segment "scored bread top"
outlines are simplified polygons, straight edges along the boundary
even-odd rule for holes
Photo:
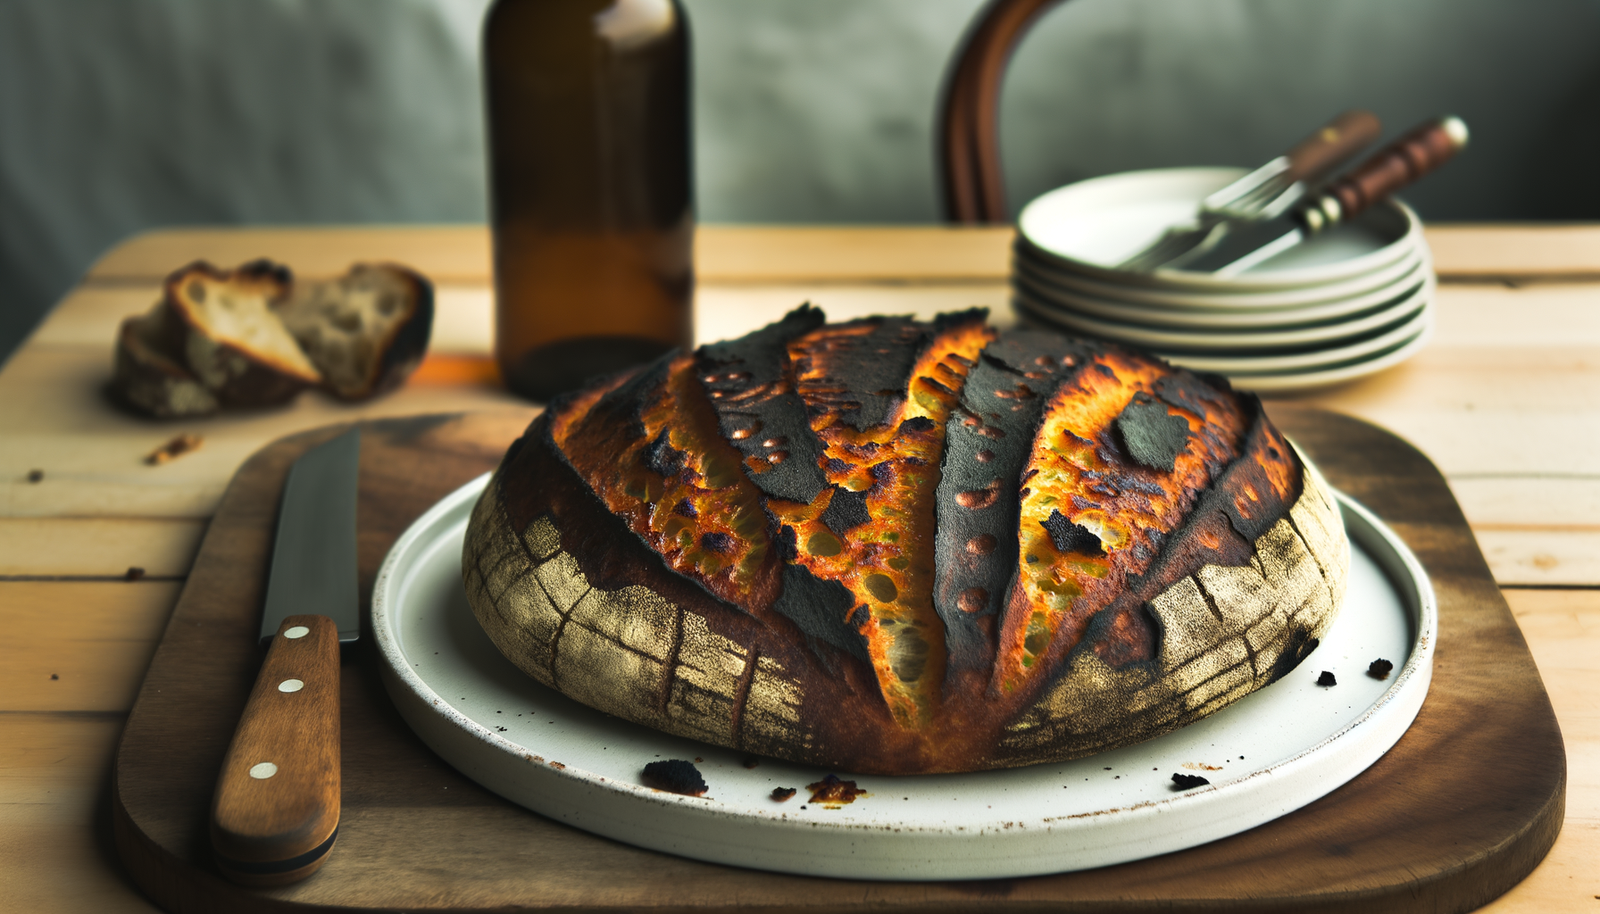
[[[513,616],[482,566],[492,523],[475,518],[463,571],[480,618],[508,656],[530,673],[614,714],[743,748],[865,771],[966,770],[1073,756],[1153,736],[1222,705],[1170,685],[1183,679],[1171,649],[1179,627],[1211,626],[1217,642],[1236,637],[1250,654],[1227,702],[1281,675],[1315,644],[1343,593],[1337,546],[1326,530],[1331,503],[1320,490],[1301,496],[1310,476],[1252,397],[1145,355],[1038,331],[995,331],[975,309],[925,322],[891,316],[827,325],[820,310],[805,306],[750,336],[667,358],[554,404],[507,456],[478,514],[498,517],[523,541],[548,522],[588,589],[619,594],[641,587],[679,607],[669,655],[681,658],[687,615],[695,615],[741,659],[727,711],[674,710],[682,660],[668,660],[631,702],[595,694],[618,669],[558,675],[561,627],[535,641],[502,632]],[[1166,595],[1209,565],[1264,568],[1261,545],[1301,502],[1316,506],[1315,533],[1272,548],[1296,581],[1317,580],[1266,638],[1260,621],[1229,622],[1231,610],[1196,598],[1185,610]],[[789,684],[794,721],[762,734],[750,733],[758,666]],[[1077,710],[1082,727],[1048,710],[1082,703],[1082,676],[1093,672],[1106,705],[1122,704],[1126,727]],[[686,723],[696,713],[730,715],[728,726]]]

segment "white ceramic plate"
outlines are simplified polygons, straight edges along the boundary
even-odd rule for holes
[[[1128,172],[1086,180],[1047,193],[1026,205],[1017,220],[1021,243],[1031,245],[1040,257],[1062,269],[1122,284],[1211,292],[1260,290],[1315,285],[1352,277],[1391,262],[1421,241],[1421,224],[1412,211],[1395,201],[1381,202],[1348,224],[1231,278],[1172,270],[1137,275],[1114,267],[1161,236],[1167,227],[1190,220],[1201,198],[1245,173],[1237,168],[1175,168]]]
[[[1027,272],[1019,269],[1013,276],[1012,285],[1019,296],[1038,306],[1158,329],[1187,330],[1223,330],[1246,331],[1295,328],[1344,320],[1395,300],[1425,281],[1433,279],[1431,259],[1423,258],[1393,282],[1365,293],[1321,304],[1291,308],[1235,311],[1175,310],[1082,296],[1036,280]]]
[[[1305,371],[1241,373],[1229,376],[1232,383],[1238,388],[1265,394],[1302,392],[1344,383],[1380,372],[1402,363],[1420,351],[1431,337],[1433,328],[1430,321],[1416,337],[1403,341],[1391,350],[1381,352],[1344,364],[1319,367]]]
[[[408,724],[446,761],[505,798],[565,823],[638,846],[718,863],[830,877],[903,880],[1001,878],[1098,867],[1187,848],[1254,827],[1320,798],[1366,769],[1402,736],[1421,706],[1430,680],[1437,619],[1434,596],[1423,570],[1401,541],[1363,508],[1340,496],[1345,519],[1357,548],[1345,607],[1314,655],[1290,676],[1193,725],[1147,743],[1068,763],[972,774],[896,778],[840,774],[870,794],[838,810],[807,803],[806,787],[830,772],[766,758],[748,770],[740,753],[667,735],[595,712],[537,684],[503,658],[475,622],[460,582],[460,554],[467,519],[487,475],[443,499],[401,536],[385,561],[373,590],[372,627],[388,691]],[[707,797],[680,796],[639,786],[643,765],[657,759],[695,759],[710,789]],[[1211,786],[1178,793],[1169,780],[1174,772],[1205,775]],[[1396,663],[1396,674],[1381,683],[1364,674],[1369,662],[1381,656]],[[798,788],[801,794],[782,804],[769,796],[777,786]],[[1340,684],[1328,689],[1314,684],[1320,670],[1333,670]]]
[[[1196,311],[1208,313],[1236,312],[1280,318],[1289,311],[1325,309],[1331,305],[1387,289],[1413,275],[1425,265],[1432,266],[1428,249],[1423,245],[1408,252],[1391,263],[1357,276],[1321,284],[1282,290],[1204,293],[1182,290],[1154,289],[1099,281],[1051,269],[1032,258],[1024,256],[1019,245],[1013,264],[1014,277],[1023,277],[1056,293],[1080,300],[1094,300],[1114,305],[1129,304],[1154,312],[1183,315]]]
[[[1194,330],[1172,329],[1100,319],[1051,304],[1027,293],[1026,289],[1020,287],[1014,305],[1040,319],[1072,332],[1136,346],[1180,351],[1242,354],[1281,351],[1286,348],[1313,345],[1334,348],[1341,343],[1400,323],[1415,316],[1433,298],[1434,283],[1431,275],[1399,297],[1380,302],[1379,306],[1344,319],[1288,328],[1273,327],[1245,330]]]
[[[1150,350],[1168,361],[1196,370],[1220,373],[1232,377],[1238,376],[1317,371],[1367,361],[1396,350],[1420,335],[1431,326],[1433,318],[1432,300],[1428,299],[1413,317],[1399,325],[1354,343],[1286,354],[1268,353],[1232,356],[1158,349]]]

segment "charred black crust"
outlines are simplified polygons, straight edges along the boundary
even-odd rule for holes
[[[1015,493],[1045,406],[1057,387],[1078,373],[1096,350],[1092,345],[1043,331],[1005,332],[984,349],[961,391],[961,404],[947,423],[935,508],[937,523],[935,554],[941,557],[934,590],[934,606],[945,627],[950,671],[986,667],[993,659],[992,625],[985,625],[981,617],[997,614],[1017,568],[1019,505]],[[977,492],[996,485],[998,496],[982,507],[964,507],[958,502],[962,493]],[[968,542],[987,535],[999,544],[990,554],[976,556],[967,549]],[[985,593],[987,603],[976,612],[961,609],[962,593]],[[977,458],[984,450],[991,453],[987,462]]]
[[[820,517],[821,522],[837,535],[842,535],[850,530],[872,521],[864,495],[835,485],[828,505]]]
[[[839,581],[818,579],[803,565],[788,563],[783,566],[781,594],[771,608],[796,624],[820,658],[818,642],[825,643],[841,650],[862,661],[870,663],[866,639],[848,623],[856,605],[852,593]]]
[[[806,305],[787,314],[784,319],[740,339],[702,346],[695,355],[695,369],[717,416],[721,433],[746,459],[745,472],[762,492],[771,497],[809,504],[829,485],[819,463],[824,448],[811,428],[805,403],[791,391],[784,392],[789,369],[788,342],[820,327],[826,319],[820,310]],[[775,438],[786,439],[787,460],[769,466],[763,441]],[[755,458],[769,469],[758,473],[751,470],[747,459]]]
[[[645,786],[664,791],[691,796],[700,796],[707,792],[708,786],[694,764],[686,760],[675,759],[655,761],[646,764],[641,775],[641,783]]]
[[[402,384],[422,361],[430,341],[435,311],[433,284],[421,275],[405,267],[390,265],[385,267],[402,275],[411,291],[411,314],[403,321],[399,322],[391,338],[381,348],[381,354],[368,373],[367,382],[359,391],[338,394],[347,399],[363,399],[388,391]]]
[[[1154,470],[1171,473],[1175,468],[1175,457],[1185,449],[1189,435],[1189,425],[1184,418],[1170,413],[1166,404],[1142,392],[1137,393],[1113,422],[1117,436],[1126,453],[1137,463]]]
[[[839,415],[841,421],[860,431],[885,426],[905,402],[907,386],[917,358],[934,336],[927,326],[905,317],[868,318],[843,325],[866,323],[875,325],[870,332],[857,336],[845,336],[832,343],[827,362],[832,372],[820,381],[825,385],[842,389],[847,400]]]
[[[1073,522],[1058,510],[1053,510],[1049,518],[1041,523],[1058,551],[1064,554],[1077,553],[1092,555],[1104,555],[1104,549],[1100,538],[1086,527]]]

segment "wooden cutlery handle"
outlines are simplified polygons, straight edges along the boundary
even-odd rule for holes
[[[1292,181],[1305,181],[1331,171],[1381,136],[1380,120],[1370,112],[1357,109],[1344,112],[1297,145],[1286,154],[1290,165],[1285,175]]]
[[[233,881],[248,885],[280,885],[304,879],[321,866],[336,839],[341,797],[340,751],[339,642],[336,624],[324,615],[299,615],[286,618],[275,635],[225,757],[213,805],[210,831],[215,858],[222,872]]]
[[[1322,194],[1338,201],[1341,220],[1347,220],[1366,210],[1374,203],[1422,177],[1447,161],[1466,145],[1468,134],[1466,126],[1459,118],[1451,116],[1426,123],[1406,134],[1371,157],[1351,173],[1341,177],[1326,187]]]

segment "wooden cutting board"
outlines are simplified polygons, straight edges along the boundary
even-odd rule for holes
[[[1376,512],[1407,541],[1427,569],[1439,597],[1441,628],[1430,696],[1408,734],[1370,770],[1312,805],[1245,833],[1179,853],[1092,871],[980,882],[890,883],[781,875],[702,863],[633,848],[550,821],[492,795],[446,765],[412,734],[386,699],[369,639],[348,650],[343,660],[343,816],[338,843],[322,871],[301,884],[270,890],[244,889],[223,880],[209,858],[206,815],[221,760],[262,658],[255,643],[276,508],[289,464],[306,449],[341,430],[324,428],[275,442],[252,457],[237,473],[212,523],[128,721],[115,763],[114,824],[117,846],[136,881],[158,903],[174,912],[323,910],[790,911],[1320,911],[1357,907],[1364,912],[1472,910],[1508,890],[1545,856],[1561,827],[1566,779],[1563,741],[1533,659],[1444,480],[1424,455],[1382,429],[1337,414],[1275,406],[1273,417],[1318,463],[1332,483]],[[364,425],[359,516],[363,600],[388,549],[413,519],[454,488],[492,467],[534,414],[530,411],[375,421]]]

